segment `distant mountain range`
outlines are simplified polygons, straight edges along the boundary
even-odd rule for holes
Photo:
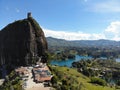
[[[98,40],[76,40],[70,41],[62,39],[59,39],[51,37],[47,37],[48,46],[50,47],[51,46],[62,47],[66,46],[64,47],[68,46],[66,47],[120,47],[120,41],[106,40],[102,39]]]

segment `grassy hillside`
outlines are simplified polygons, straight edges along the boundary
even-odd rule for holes
[[[53,74],[54,72],[55,80],[57,79],[57,85],[54,85],[55,88],[57,88],[57,90],[59,90],[58,86],[59,87],[60,87],[65,90],[115,90],[115,89],[110,87],[97,85],[89,83],[90,81],[90,79],[82,74],[76,71],[78,70],[70,68],[64,67],[54,66],[50,66],[50,68],[52,72]]]

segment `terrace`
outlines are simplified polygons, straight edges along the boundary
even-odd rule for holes
[[[38,66],[39,67],[34,67],[33,70],[34,80],[36,83],[43,82],[50,82],[52,77],[51,73],[50,73],[49,69],[45,64],[44,67]]]
[[[22,81],[23,79],[22,86],[25,90],[39,90],[41,87],[41,90],[49,90],[50,87],[48,87],[52,84],[50,82],[52,77],[51,73],[47,65],[42,63],[40,63],[38,64],[33,67],[32,66],[30,67],[20,67],[15,69],[16,74],[17,74],[21,77]]]

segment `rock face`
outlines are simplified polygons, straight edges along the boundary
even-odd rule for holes
[[[47,42],[43,31],[39,25],[32,17],[28,15],[27,19],[19,20],[12,23],[8,25],[0,31],[0,65],[6,64],[21,65],[26,65],[31,64],[35,62],[42,56],[43,58],[45,55],[46,50],[47,52]]]

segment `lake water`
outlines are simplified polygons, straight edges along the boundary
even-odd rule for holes
[[[77,55],[76,54],[75,59],[70,59],[64,60],[58,61],[60,60],[52,60],[51,63],[53,65],[65,66],[70,67],[72,66],[72,63],[78,61],[82,59],[92,59],[92,57],[88,56],[83,56]]]
[[[64,60],[58,61],[60,60],[52,60],[51,63],[53,65],[64,66],[71,67],[73,62],[76,62],[82,59],[92,59],[92,57],[88,56],[83,56],[77,55],[76,54],[75,59],[70,59]],[[120,62],[120,58],[117,58],[116,61],[119,62]],[[102,57],[101,58],[102,60],[106,59],[105,60],[108,58]]]
[[[120,62],[120,58],[118,58],[117,57],[116,62]]]

